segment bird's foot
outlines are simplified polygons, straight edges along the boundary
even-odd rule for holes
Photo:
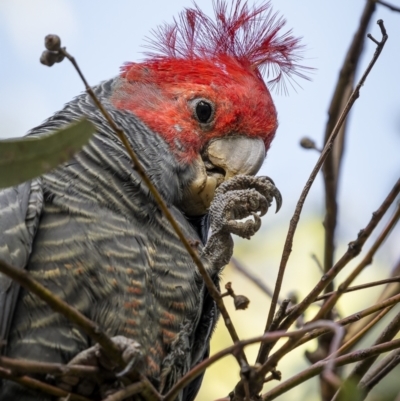
[[[282,203],[282,198],[280,193],[270,178],[264,176],[258,177],[243,175],[239,175],[221,184],[216,191],[214,199],[211,204],[210,208],[211,228],[211,235],[202,253],[209,263],[209,267],[215,271],[220,269],[228,263],[232,255],[233,249],[233,242],[231,234],[235,234],[243,238],[250,239],[259,229],[261,225],[261,216],[266,214],[274,198],[277,204],[277,212],[280,208]]]
[[[122,377],[131,372],[136,371],[142,368],[144,363],[144,357],[139,343],[134,340],[121,336],[116,336],[111,339],[117,346],[121,352],[122,358],[126,364],[125,368],[120,372],[120,367],[106,356],[103,348],[98,344],[83,351],[78,354],[69,362],[67,366],[76,365],[89,366],[98,368],[98,373],[94,374],[89,374],[85,377],[75,375],[68,372],[64,375],[57,378],[57,386],[69,392],[73,392],[85,396],[90,396],[99,394],[102,398],[122,388],[124,384]]]

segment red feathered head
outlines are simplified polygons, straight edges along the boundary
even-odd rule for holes
[[[269,2],[252,8],[246,1],[236,0],[229,5],[226,1],[216,0],[214,4],[215,18],[205,15],[198,5],[184,10],[172,24],[167,24],[153,31],[153,38],[148,40],[150,50],[146,54],[147,58],[143,62],[126,64],[122,70],[122,84],[113,97],[114,104],[119,108],[131,111],[168,142],[180,159],[190,162],[212,139],[229,135],[240,135],[261,138],[268,149],[277,127],[276,111],[268,89],[282,83],[285,89],[285,79],[295,76],[304,77],[304,67],[299,66],[301,44],[290,32],[281,33],[285,21],[272,12]],[[267,79],[265,84],[263,76]]]

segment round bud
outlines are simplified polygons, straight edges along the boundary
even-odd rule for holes
[[[59,36],[50,34],[45,37],[45,45],[46,49],[52,51],[56,51],[60,50],[61,45],[61,41]]]
[[[315,142],[309,138],[305,137],[303,137],[300,141],[301,148],[302,147],[306,149],[315,149],[316,147]]]
[[[246,296],[240,295],[236,295],[234,298],[234,305],[236,310],[243,310],[247,309],[248,305],[249,305],[250,301]]]
[[[46,50],[45,52],[44,50],[40,58],[40,61],[43,65],[52,66],[56,61],[54,53],[52,53]]]

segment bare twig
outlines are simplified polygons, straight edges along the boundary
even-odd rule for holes
[[[253,283],[267,295],[272,298],[273,293],[271,289],[264,283],[263,283],[261,279],[253,274],[243,263],[233,256],[230,261],[230,263],[233,267],[247,278]]]
[[[399,294],[385,300],[375,304],[372,306],[335,322],[336,323],[345,326],[359,321],[364,318],[373,314],[381,310],[396,304],[400,302],[400,294]],[[328,331],[324,329],[317,329],[303,336],[298,342],[295,346],[297,347],[311,340],[324,334],[328,333]]]
[[[343,334],[343,329],[338,325],[330,321],[321,320],[321,321],[311,323],[303,328],[292,332],[288,332],[278,331],[267,333],[263,335],[246,340],[242,340],[229,347],[226,348],[218,352],[194,367],[172,387],[164,397],[163,401],[173,401],[181,390],[189,384],[193,380],[205,371],[210,366],[224,357],[228,355],[236,353],[239,350],[249,345],[261,342],[270,342],[275,341],[283,337],[296,337],[316,328],[323,328],[329,331],[334,331],[335,335],[339,342]],[[334,349],[331,351],[335,352],[337,350]]]
[[[371,329],[385,316],[387,315],[394,306],[395,305],[393,305],[384,309],[378,314],[367,324],[359,331],[339,348],[338,353],[338,354],[342,354],[349,349],[354,347],[368,332]]]
[[[349,327],[345,336],[344,342],[347,342],[359,332],[367,325],[368,325],[371,320],[374,319],[376,314],[371,314],[366,318],[361,321],[356,322]],[[396,283],[392,283],[385,286],[385,287],[377,299],[376,304],[379,304],[389,299],[394,299],[391,297],[397,296],[400,292],[400,284]],[[400,275],[400,259],[394,267],[391,272],[391,277],[396,277],[394,276]]]
[[[291,312],[283,322],[280,327],[281,330],[288,329],[293,323],[309,306],[326,286],[342,269],[352,259],[360,253],[364,244],[381,219],[395,199],[400,191],[400,178],[394,186],[380,207],[373,215],[366,227],[360,231],[356,240],[350,243],[347,251],[330,270],[326,273],[309,294],[305,297],[303,301],[294,307]],[[289,339],[285,344],[270,357],[260,370],[264,375],[288,352],[295,346],[296,339]]]
[[[102,400],[105,401],[121,401],[133,395],[140,393],[145,388],[145,384],[141,382],[137,383],[136,383],[129,385],[125,388],[110,395],[104,399]]]
[[[351,108],[360,94],[360,90],[378,58],[388,37],[384,28],[383,23],[380,19],[378,22],[381,28],[383,37],[370,63],[350,97],[332,132],[328,141],[327,141],[322,153],[313,170],[303,190],[290,223],[289,230],[286,239],[277,279],[275,288],[269,312],[265,330],[266,332],[272,321],[274,316],[286,266],[292,249],[294,235],[299,221],[301,212],[306,198],[311,187],[320,169],[331,149],[334,141]],[[265,362],[265,354],[264,347],[262,344],[256,361],[261,362]],[[328,280],[322,289],[332,281]]]
[[[321,263],[316,254],[311,254],[311,257],[315,262],[319,270],[323,275],[324,273],[324,269]]]
[[[374,1],[368,0],[365,5],[360,21],[359,26],[354,36],[345,58],[343,65],[340,71],[339,78],[328,111],[328,119],[325,131],[324,143],[327,143],[343,109],[351,94],[354,84],[354,79],[364,44],[367,28],[375,10],[375,6]],[[328,155],[322,168],[324,180],[325,194],[325,203],[326,213],[324,221],[325,234],[324,257],[324,272],[328,271],[333,264],[334,250],[334,237],[336,225],[337,211],[337,203],[336,199],[340,167],[343,153],[346,124],[344,123],[338,135],[338,139],[333,145],[332,152]],[[331,286],[327,286],[326,291],[332,291]]]
[[[375,0],[375,2],[384,6],[388,8],[393,11],[398,12],[400,12],[400,7],[398,7],[394,6],[387,2],[382,0]]]
[[[400,218],[400,203],[399,203],[395,212],[390,220],[362,260],[352,272],[346,279],[339,287],[337,291],[333,293],[318,312],[314,318],[316,320],[323,318],[333,307],[337,301],[344,292],[349,286],[365,267],[372,263],[373,257],[384,241],[390,233],[394,226],[396,225]]]
[[[281,383],[266,393],[262,397],[263,401],[270,401],[276,398],[280,395],[286,392],[307,380],[321,373],[326,365],[330,361],[324,360],[316,363],[289,379]],[[360,350],[335,358],[335,366],[339,367],[348,364],[359,361],[368,360],[368,358],[376,357],[382,353],[387,352],[400,347],[400,339],[399,339],[372,346],[372,347]]]
[[[388,374],[400,363],[400,350],[398,349],[390,353],[384,358],[372,369],[368,372],[360,382],[359,387],[362,391],[361,397],[363,397],[360,401],[366,397],[371,389],[375,386]]]
[[[372,365],[375,361],[379,355],[375,355],[367,359],[362,360],[356,365],[351,373],[347,378],[343,384],[351,382],[354,384],[358,383],[367,372]],[[389,324],[376,340],[374,345],[378,345],[389,341],[393,339],[395,335],[399,332],[400,328],[400,312]],[[331,400],[334,401],[339,400],[342,393],[342,386],[335,395],[335,397]]]
[[[103,374],[98,367],[82,365],[66,365],[55,363],[51,363],[9,358],[4,356],[0,356],[0,366],[9,370],[14,374],[18,375],[22,373],[27,374],[50,374],[55,376],[72,375],[79,377],[96,376]],[[113,377],[115,375],[111,373]]]
[[[373,287],[391,283],[400,282],[400,276],[396,276],[387,279],[375,281],[355,286],[351,287],[348,288],[343,291],[340,292],[344,293],[347,293],[361,290],[362,289],[372,288]],[[337,290],[332,292],[323,294],[316,298],[315,302],[328,298],[332,295],[337,294]]]
[[[291,301],[291,299],[287,299],[283,300],[272,322],[268,332],[273,332],[278,330],[279,326],[286,315],[286,312],[287,308]],[[269,343],[266,347],[266,357],[268,357],[268,355],[271,349],[272,349],[273,343]]]
[[[91,401],[91,400],[83,396],[76,394],[70,393],[59,388],[32,378],[27,376],[15,376],[8,370],[0,367],[0,377],[17,383],[31,389],[36,390],[58,397],[69,397],[68,399],[72,401]]]

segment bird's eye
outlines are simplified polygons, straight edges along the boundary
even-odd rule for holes
[[[213,108],[211,104],[203,100],[200,100],[195,107],[195,111],[197,119],[202,123],[206,123],[209,122],[213,114]]]

